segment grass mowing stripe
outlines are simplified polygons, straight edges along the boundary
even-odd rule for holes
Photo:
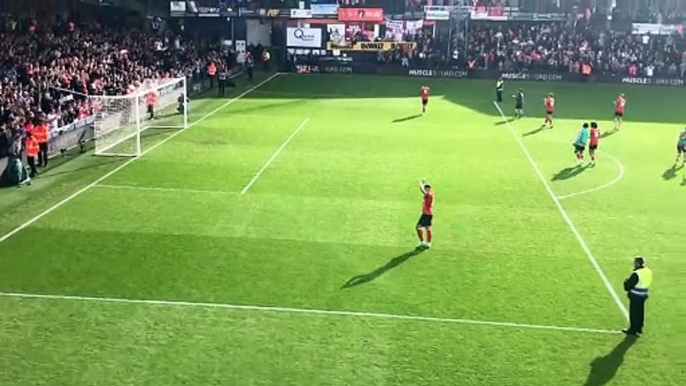
[[[197,120],[191,123],[186,127],[176,132],[152,146],[145,151],[139,156],[131,159],[84,187],[67,197],[57,203],[9,232],[0,238],[1,243],[63,205],[67,203],[124,168],[143,156],[179,135],[199,123],[212,116],[218,112],[242,98],[246,95],[270,81],[281,73],[276,73],[242,93],[236,97],[228,101]]]
[[[309,121],[309,118],[305,118],[301,123],[295,130],[275,152],[266,162],[263,166],[257,173],[249,182],[243,189],[240,193],[241,195],[245,194],[261,175],[269,166],[280,153]]]
[[[567,224],[595,269],[620,310],[627,320],[629,320],[629,315],[628,311],[615,290],[585,241],[562,205],[559,199],[553,191],[551,187],[520,137],[512,126],[497,102],[493,102],[513,137],[522,150],[528,160],[543,184],[545,188]]]
[[[342,311],[284,307],[270,306],[242,305],[219,303],[154,300],[115,298],[79,296],[20,293],[10,293],[0,292],[0,296],[10,298],[57,300],[90,302],[131,304],[178,307],[213,308],[268,312],[319,315],[391,319],[439,323],[463,324],[530,329],[607,334],[620,334],[621,332],[617,330],[596,329],[590,328],[514,323],[452,318],[422,316],[352,311]]]

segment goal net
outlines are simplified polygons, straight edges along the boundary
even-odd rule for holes
[[[95,154],[102,156],[127,156],[131,157],[140,156],[150,144],[155,142],[155,137],[161,130],[178,129],[186,128],[188,124],[187,89],[185,77],[176,79],[154,80],[147,81],[137,90],[125,96],[93,96],[89,97],[94,114]],[[185,102],[179,104],[180,99]],[[151,111],[148,105],[152,105]]]

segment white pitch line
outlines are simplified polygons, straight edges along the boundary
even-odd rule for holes
[[[18,293],[8,293],[0,292],[0,297],[15,298],[76,301],[96,303],[116,303],[176,307],[187,307],[240,310],[313,315],[344,316],[355,317],[402,320],[439,323],[448,323],[529,329],[606,334],[619,334],[620,331],[613,330],[545,325],[515,323],[452,318],[380,313],[369,312],[328,310],[250,305],[240,305],[221,303],[178,301],[152,300],[116,298],[58,295]]]
[[[612,180],[602,185],[589,189],[556,197],[561,200],[582,195],[595,192],[609,187],[615,184],[620,181],[624,177],[625,169],[623,165],[618,159],[611,155],[606,152],[601,152],[606,156],[614,161],[617,165],[619,169],[618,175]]]
[[[31,219],[15,228],[11,231],[0,238],[0,244],[14,235],[42,218],[80,195],[124,168],[139,159],[146,154],[161,146],[182,133],[220,111],[276,77],[281,73],[276,73],[232,99],[228,101],[199,119],[191,123],[186,127],[178,131],[147,149],[138,157],[132,158],[106,174],[57,203]]]
[[[125,185],[117,185],[99,184],[94,186],[94,188],[99,188],[121,190],[151,191],[164,192],[192,193],[203,194],[231,195],[237,195],[239,192],[232,191],[210,190],[196,189],[174,188],[150,187],[145,186]]]
[[[603,282],[606,288],[620,310],[627,320],[629,319],[629,314],[627,309],[623,303],[585,241],[574,224],[546,179],[525,145],[508,120],[500,107],[496,102],[493,102],[515,140],[518,144],[541,181],[565,221]]]
[[[241,195],[245,194],[261,175],[270,165],[276,158],[280,153],[290,142],[301,130],[309,121],[309,118],[305,118],[301,123],[293,132],[275,152],[266,162],[262,167],[249,182],[240,192]]]

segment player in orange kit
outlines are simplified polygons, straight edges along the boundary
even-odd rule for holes
[[[614,129],[619,131],[621,128],[622,122],[624,114],[624,111],[626,104],[625,94],[620,94],[617,98],[614,103],[615,108],[614,119],[615,124]]]
[[[594,166],[596,165],[596,151],[599,145],[599,141],[601,133],[597,123],[595,122],[591,122],[591,127],[589,133],[589,153],[591,160],[589,165]]]
[[[427,86],[422,86],[420,89],[420,95],[422,103],[422,114],[425,114],[426,112],[427,105],[429,100],[430,88]]]
[[[420,190],[423,196],[422,214],[416,225],[416,229],[419,241],[418,249],[427,249],[431,247],[432,235],[432,229],[433,207],[435,196],[431,185],[423,179],[420,182]],[[426,230],[426,243],[425,241],[423,231]]]
[[[553,117],[555,105],[555,99],[553,93],[549,93],[547,97],[545,99],[544,97],[544,102],[546,110],[546,118],[544,122],[543,127],[548,126],[553,129]]]

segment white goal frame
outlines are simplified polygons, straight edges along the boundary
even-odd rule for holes
[[[131,157],[139,157],[144,153],[141,134],[148,129],[175,129],[182,130],[188,128],[188,96],[187,79],[183,77],[160,81],[153,85],[147,84],[130,94],[119,96],[89,96],[89,100],[94,110],[95,119],[94,124],[95,155],[100,156]],[[158,111],[174,108],[180,92],[184,99],[181,121],[177,124],[157,124],[146,119],[146,95],[152,91],[156,92],[158,96],[155,108]]]

